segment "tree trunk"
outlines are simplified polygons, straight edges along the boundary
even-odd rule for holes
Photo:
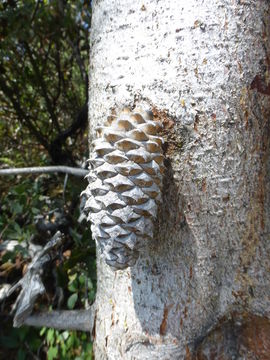
[[[115,272],[98,256],[98,289],[96,302],[95,339],[95,359],[269,359],[270,349],[270,169],[269,153],[270,125],[270,4],[268,0],[169,0],[165,1],[155,0],[136,1],[132,0],[95,0],[93,6],[91,40],[89,109],[90,123],[90,144],[95,135],[94,127],[105,122],[107,116],[127,105],[131,107],[140,103],[146,104],[164,124],[166,170],[164,181],[163,201],[156,226],[156,235],[153,241],[145,245],[145,249],[134,267]]]

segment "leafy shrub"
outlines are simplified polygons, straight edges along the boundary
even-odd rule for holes
[[[47,289],[47,295],[39,299],[39,307],[43,309],[58,307],[69,309],[85,308],[93,302],[96,289],[95,258],[95,248],[91,238],[90,231],[85,229],[85,224],[79,224],[77,220],[79,216],[79,195],[84,185],[82,181],[75,180],[71,178],[66,187],[64,196],[61,176],[42,175],[34,179],[30,177],[23,180],[17,179],[17,183],[1,194],[1,210],[0,214],[1,238],[2,244],[7,241],[16,241],[17,245],[9,251],[1,251],[0,256],[0,284],[11,283],[19,280],[31,258],[30,250],[31,244],[42,245],[50,238],[51,234],[40,234],[35,224],[39,218],[44,218],[53,223],[57,213],[62,213],[69,220],[63,230],[65,234],[65,243],[59,258],[52,268],[48,269],[45,278],[45,285]],[[47,352],[47,359],[91,359],[92,347],[88,334],[77,332],[59,331],[44,328],[40,331],[26,327],[14,330],[11,326],[11,318],[7,318],[11,308],[12,302],[8,300],[2,308],[3,322],[8,325],[0,331],[1,346],[7,349],[18,359],[28,359],[31,354],[44,357]],[[62,293],[58,300],[56,293],[60,288]]]

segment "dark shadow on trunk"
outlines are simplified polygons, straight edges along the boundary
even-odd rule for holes
[[[194,237],[190,231],[183,212],[184,207],[183,200],[179,192],[179,187],[174,180],[173,171],[170,161],[166,160],[166,172],[164,177],[163,192],[163,201],[159,211],[158,221],[155,227],[156,233],[152,242],[146,244],[135,267],[131,268],[132,284],[132,290],[136,314],[141,323],[142,330],[150,336],[156,338],[167,335],[176,340],[170,351],[166,346],[159,351],[169,352],[173,358],[181,354],[177,354],[177,338],[180,339],[185,317],[187,317],[186,306],[189,302],[190,297],[195,297],[196,281],[192,267],[195,262],[196,256],[194,241]],[[181,289],[185,289],[185,303],[174,303],[178,292],[180,301]],[[177,317],[178,328],[169,328],[169,317]],[[129,350],[131,352],[136,351],[131,346]],[[147,254],[146,259],[143,254]],[[151,263],[147,259],[151,258]]]

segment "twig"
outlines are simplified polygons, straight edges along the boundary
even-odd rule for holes
[[[84,169],[65,166],[48,166],[44,167],[32,167],[18,168],[0,169],[0,176],[3,175],[13,175],[28,174],[49,173],[55,173],[59,172],[69,174],[76,176],[83,177],[87,175],[88,171]]]
[[[63,199],[64,205],[66,201],[65,200],[65,193],[68,180],[68,174],[65,174],[64,182],[63,189]]]
[[[60,330],[75,330],[92,332],[94,314],[93,307],[89,309],[85,310],[70,310],[54,311],[41,313],[37,313],[30,316],[25,319],[24,324],[27,325],[37,327],[47,327],[54,328]]]

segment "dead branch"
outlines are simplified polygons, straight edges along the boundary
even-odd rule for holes
[[[61,245],[63,241],[63,236],[59,230],[45,246],[44,248],[35,255],[26,272],[22,279],[15,284],[8,292],[7,296],[11,295],[14,291],[20,287],[21,291],[14,305],[13,306],[13,310],[17,310],[16,311],[13,322],[14,327],[18,327],[22,325],[27,317],[31,314],[35,301],[37,297],[45,292],[45,288],[42,282],[41,278],[43,270],[46,264],[51,261],[55,259],[56,255],[57,255],[55,250]]]
[[[69,174],[76,176],[83,177],[87,175],[88,171],[84,169],[65,166],[48,166],[46,167],[32,167],[18,168],[0,169],[0,175],[14,175],[27,174],[48,173],[55,173],[59,172]]]
[[[92,306],[90,309],[84,310],[70,310],[54,311],[42,313],[36,313],[30,316],[25,319],[24,324],[26,325],[38,327],[47,327],[54,328],[60,330],[76,330],[92,332],[94,313]]]

